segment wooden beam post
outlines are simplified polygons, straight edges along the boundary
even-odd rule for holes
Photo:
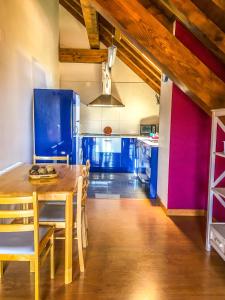
[[[225,33],[214,23],[190,0],[158,0],[166,7],[195,35],[198,39],[202,41],[205,46],[213,51],[221,60],[225,62]]]
[[[106,49],[80,49],[66,48],[62,48],[60,49],[59,50],[59,61],[61,62],[74,63],[101,63],[107,60],[108,53]]]
[[[144,52],[146,56],[151,57],[159,68],[165,73],[188,95],[203,109],[211,115],[211,109],[225,107],[225,83],[221,80],[204,64],[194,55],[175,37],[153,16],[136,0],[112,0],[108,1],[104,0],[90,0],[97,11],[117,27],[134,42],[136,46]]]
[[[99,49],[100,45],[99,35],[98,22],[98,18],[96,10],[92,7],[89,0],[80,0],[81,5],[86,28],[89,40],[90,47],[93,49]]]

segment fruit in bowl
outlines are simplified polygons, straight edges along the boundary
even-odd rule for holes
[[[55,169],[53,169],[55,168],[49,165],[45,167],[47,168],[46,169],[48,174],[52,174],[56,173]]]
[[[56,174],[56,171],[54,167],[49,165],[45,166],[41,165],[42,166],[37,165],[33,165],[31,169],[29,170],[29,174],[32,175],[45,175]]]
[[[38,173],[41,175],[47,174],[47,170],[46,167],[41,167],[38,169]]]

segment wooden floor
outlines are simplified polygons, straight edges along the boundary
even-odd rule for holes
[[[56,241],[56,257],[57,265],[56,278],[53,282],[49,278],[49,270],[46,266],[41,273],[41,280],[42,299],[93,300],[129,300],[181,300],[208,299],[212,300],[225,299],[225,264],[214,251],[210,255],[204,251],[204,218],[185,217],[167,218],[159,207],[151,206],[147,200],[89,200],[89,246],[86,255],[86,269],[85,274],[80,276],[78,272],[77,262],[75,262],[74,282],[68,286],[64,286],[63,259],[63,240]],[[4,279],[0,284],[0,299],[27,299],[33,299],[33,277],[30,273],[26,263],[10,263],[6,271]],[[74,257],[76,261],[76,249],[75,249]]]

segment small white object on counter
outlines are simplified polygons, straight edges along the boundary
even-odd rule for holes
[[[146,137],[139,137],[136,139],[150,146],[157,147],[158,147],[158,140],[156,140]]]

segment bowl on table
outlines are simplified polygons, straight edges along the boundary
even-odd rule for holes
[[[32,179],[50,178],[54,178],[58,176],[58,175],[54,167],[50,165],[33,165],[31,169],[29,171],[29,177]]]

